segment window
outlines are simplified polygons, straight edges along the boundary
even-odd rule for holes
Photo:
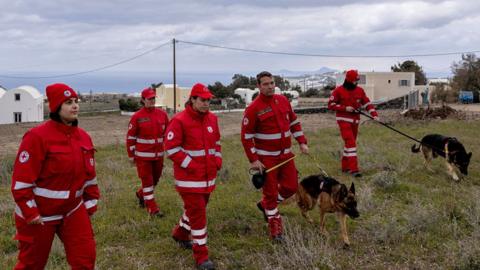
[[[20,101],[20,93],[15,93],[15,101]]]
[[[13,113],[14,115],[14,123],[21,123],[22,121],[22,113],[20,112],[15,112]]]
[[[399,86],[402,86],[400,87],[405,86],[410,86],[410,80],[399,80]]]

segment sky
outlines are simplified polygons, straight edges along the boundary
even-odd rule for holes
[[[130,78],[137,83],[128,87],[133,88],[156,81],[172,82],[172,39],[181,40],[176,45],[176,64],[178,81],[187,84],[195,81],[195,74],[207,84],[216,80],[227,81],[235,73],[253,75],[262,70],[277,72],[282,70],[313,71],[325,66],[337,70],[356,69],[363,71],[389,71],[391,66],[405,60],[416,60],[430,77],[449,76],[451,64],[461,59],[461,55],[426,57],[397,57],[408,55],[480,51],[480,1],[349,1],[343,0],[311,1],[306,0],[226,1],[171,1],[89,0],[77,1],[55,0],[44,1],[0,0],[0,85],[14,87],[20,84],[31,84],[41,88],[43,84],[53,81],[81,82],[90,80],[89,88],[95,88],[95,79],[106,90],[113,90],[113,78],[121,78],[124,84]],[[385,58],[324,57],[265,54],[229,50],[193,45],[182,41],[195,42],[242,49],[322,55],[351,56],[398,56]],[[4,76],[32,77],[73,74],[97,69],[101,70],[76,76],[38,79],[33,78],[9,79]]]

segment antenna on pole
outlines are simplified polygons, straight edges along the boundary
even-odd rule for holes
[[[173,43],[173,92],[173,99],[174,101],[173,112],[176,113],[177,98],[176,97],[176,50],[176,40],[174,37],[172,41]]]

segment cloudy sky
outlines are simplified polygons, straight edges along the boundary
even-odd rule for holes
[[[405,55],[471,51],[480,50],[480,1],[459,0],[455,1],[357,1],[335,0],[320,1],[298,0],[294,1],[278,0],[256,1],[176,1],[86,0],[80,1],[50,0],[46,1],[0,0],[2,15],[0,19],[0,75],[31,75],[35,73],[62,74],[86,71],[109,65],[139,55],[175,38],[180,40],[246,49],[328,55]],[[365,71],[388,71],[391,65],[412,57],[374,58],[335,58],[260,54],[203,47],[179,42],[177,46],[177,67],[180,72],[211,72],[248,73],[265,69],[275,71],[286,70],[311,71],[324,66],[340,70],[355,68]],[[129,62],[110,68],[107,72],[170,72],[172,64],[172,47],[171,43]],[[430,74],[448,74],[452,62],[460,60],[460,55],[413,58]]]

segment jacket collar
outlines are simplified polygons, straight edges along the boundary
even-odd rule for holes
[[[56,128],[56,129],[65,134],[71,134],[77,131],[78,129],[78,127],[76,126],[70,126],[65,124],[61,122],[58,122],[53,120],[49,120],[49,123]]]
[[[208,113],[209,112],[203,113],[199,112],[193,109],[193,108],[191,104],[187,104],[185,109],[186,111],[192,118],[202,120]]]
[[[273,100],[274,96],[275,95],[269,96],[267,96],[261,93],[260,92],[259,97],[263,102],[264,102],[268,104],[269,103]]]

